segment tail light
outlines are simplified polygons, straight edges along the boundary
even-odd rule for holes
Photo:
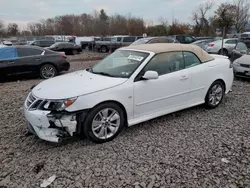
[[[64,59],[68,58],[67,57],[66,55],[61,55],[60,57]]]
[[[208,44],[208,46],[212,47],[216,44],[213,43],[209,43],[211,44]]]

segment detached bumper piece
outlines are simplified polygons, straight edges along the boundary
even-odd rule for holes
[[[77,127],[76,114],[54,114],[48,111],[43,111],[37,110],[33,111],[29,111],[25,109],[25,116],[28,121],[28,126],[29,132],[39,137],[40,139],[45,140],[51,142],[55,142],[57,143],[67,139],[73,136],[77,129]]]

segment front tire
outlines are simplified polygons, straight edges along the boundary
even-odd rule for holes
[[[47,64],[43,65],[40,69],[40,77],[43,79],[48,79],[54,77],[58,74],[57,70],[55,66],[50,64]]]
[[[109,103],[104,103],[99,105],[90,111],[84,123],[83,128],[83,133],[87,138],[96,143],[102,143],[110,141],[114,139],[120,132],[123,128],[125,123],[125,119],[124,112],[119,105],[116,104],[111,102],[107,102]]]
[[[219,80],[217,81],[215,81],[210,87],[206,95],[205,100],[205,106],[208,108],[213,109],[219,106],[223,99],[225,94],[225,87],[221,80],[220,82]]]

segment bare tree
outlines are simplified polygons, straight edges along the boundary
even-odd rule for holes
[[[203,34],[207,35],[208,33],[209,26],[209,22],[207,18],[206,19],[207,12],[211,10],[214,5],[214,0],[210,0],[206,2],[197,6],[196,10],[194,11],[192,15],[192,19],[195,23],[194,30],[195,28],[195,33],[198,35]]]
[[[248,0],[235,0],[234,3],[234,4],[236,8],[234,17],[235,19],[235,24],[236,30],[239,34],[239,32],[243,32],[246,24],[249,22],[250,14],[250,1]]]
[[[5,26],[3,21],[1,19],[0,22],[0,37],[4,35],[5,33]]]
[[[17,36],[17,35],[19,32],[19,28],[17,24],[15,23],[9,23],[7,29],[9,35],[12,36]]]

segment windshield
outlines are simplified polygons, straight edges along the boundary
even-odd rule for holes
[[[146,39],[145,38],[137,40],[131,44],[131,46],[134,45],[144,44],[148,43],[149,39]]]
[[[117,50],[112,54],[108,56],[97,64],[92,67],[89,71],[95,74],[100,74],[105,76],[116,77],[125,78],[129,78],[133,73],[149,55],[149,53],[129,50]]]

